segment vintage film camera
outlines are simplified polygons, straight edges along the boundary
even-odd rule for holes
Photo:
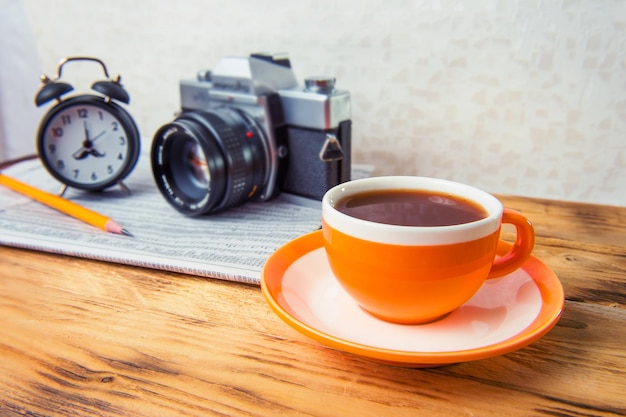
[[[330,187],[350,179],[351,149],[350,96],[348,92],[334,89],[335,79],[326,77],[308,77],[304,86],[299,86],[286,55],[253,54],[248,57],[224,57],[211,72],[199,72],[197,80],[184,80],[180,82],[182,112],[171,122],[163,126],[156,132],[151,151],[152,170],[159,190],[170,204],[185,215],[194,216],[219,211],[250,201],[267,201],[280,191],[319,200]]]

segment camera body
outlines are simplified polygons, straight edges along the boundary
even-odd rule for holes
[[[198,215],[229,208],[249,200],[268,201],[280,191],[319,200],[330,187],[350,179],[351,159],[351,145],[350,96],[348,92],[334,89],[335,79],[327,77],[308,77],[303,86],[298,85],[287,55],[253,54],[247,57],[224,57],[212,71],[199,72],[197,79],[180,81],[181,107],[182,111],[173,122],[163,126],[156,132],[152,148],[152,166],[157,186],[171,205],[186,215]]]

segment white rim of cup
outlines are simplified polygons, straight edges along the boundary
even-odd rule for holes
[[[500,226],[503,207],[500,201],[490,194],[472,186],[452,181],[434,178],[411,176],[379,176],[349,181],[338,185],[328,190],[322,198],[322,216],[324,220],[330,227],[348,235],[364,240],[387,244],[410,245],[439,245],[460,243],[477,239],[487,236],[497,231]],[[431,190],[474,201],[482,206],[487,212],[487,217],[473,222],[456,225],[426,227],[404,226],[384,224],[359,219],[340,212],[333,207],[338,200],[361,192],[375,190],[404,190],[412,189]]]

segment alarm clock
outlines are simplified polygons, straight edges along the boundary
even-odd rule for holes
[[[138,159],[140,148],[140,138],[138,129],[131,115],[117,102],[128,104],[130,99],[128,94],[121,84],[119,75],[110,79],[106,66],[100,59],[89,57],[71,57],[62,59],[59,63],[57,77],[53,80],[42,74],[42,85],[35,98],[35,105],[41,106],[53,100],[58,101],[43,117],[36,136],[37,152],[45,168],[58,180],[64,184],[61,195],[68,186],[89,191],[100,191],[116,184],[128,192],[122,181],[134,168]],[[82,94],[64,98],[65,95],[74,89],[71,85],[60,80],[63,66],[74,61],[90,61],[100,64],[107,79],[93,83],[91,89],[100,94]]]

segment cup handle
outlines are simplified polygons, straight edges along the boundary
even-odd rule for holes
[[[533,249],[535,240],[534,227],[528,219],[520,213],[514,210],[504,208],[502,218],[502,223],[509,223],[514,225],[516,229],[516,242],[512,245],[505,245],[510,247],[508,251],[501,256],[496,258],[489,273],[487,279],[500,277],[508,274],[514,271],[523,265],[530,256]]]

